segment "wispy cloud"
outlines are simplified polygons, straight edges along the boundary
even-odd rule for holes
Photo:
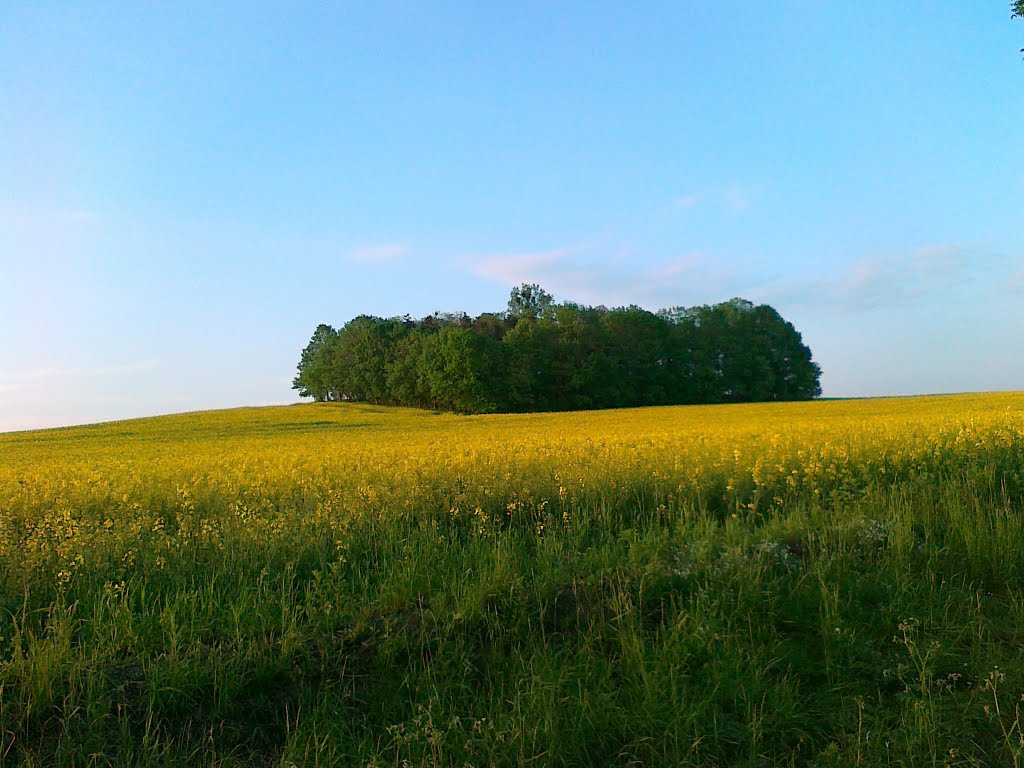
[[[576,301],[587,304],[621,305],[634,304],[655,307],[706,301],[708,292],[717,295],[731,279],[731,274],[702,254],[691,253],[638,269],[628,250],[605,256],[585,249],[565,247],[532,252],[467,255],[457,259],[456,263],[475,276],[512,286],[523,283],[538,283],[561,300]]]
[[[0,210],[0,226],[22,232],[39,231],[49,231],[92,224],[98,221],[97,215],[91,211],[79,208],[4,207],[3,207]]]
[[[1004,287],[1006,291],[1015,294],[1024,293],[1024,270],[1019,270],[1008,277],[1004,283]]]
[[[704,196],[698,192],[677,197],[673,204],[673,207],[680,210],[688,210],[693,208],[700,204],[704,200]]]
[[[764,300],[806,305],[822,305],[839,311],[858,311],[887,306],[904,305],[926,298],[939,298],[962,294],[964,290],[981,288],[992,283],[1005,265],[1000,257],[983,255],[962,244],[943,244],[923,247],[854,262],[836,274],[777,279],[752,288],[751,295]]]
[[[751,210],[755,202],[760,196],[760,190],[752,185],[733,184],[722,187],[697,191],[679,196],[672,203],[672,209],[680,211],[686,211],[702,207],[711,208],[716,208],[736,214],[744,214]]]
[[[19,388],[20,384],[56,379],[105,377],[150,370],[160,367],[162,361],[152,359],[123,364],[97,367],[48,367],[16,371],[0,371],[0,391],[9,391]]]
[[[750,209],[755,192],[750,188],[739,185],[732,185],[722,191],[720,197],[723,204],[735,213],[745,213]]]
[[[606,305],[639,304],[650,308],[705,303],[741,296],[783,307],[802,306],[840,312],[863,312],[882,307],[901,307],[925,301],[966,301],[995,293],[1024,292],[1024,261],[983,254],[963,244],[952,243],[926,246],[864,259],[838,266],[834,272],[818,272],[767,279],[762,266],[733,263],[696,251],[639,268],[628,250],[612,253],[593,248],[565,247],[527,252],[479,254],[458,258],[455,263],[475,276],[509,285],[538,282],[559,299]]]
[[[402,258],[409,252],[408,245],[392,243],[370,244],[354,247],[347,253],[347,259],[351,262],[361,264],[380,264],[393,262]]]
[[[552,250],[518,253],[469,254],[461,257],[456,261],[473,275],[513,285],[525,283],[542,283],[569,270],[574,248],[561,248]]]

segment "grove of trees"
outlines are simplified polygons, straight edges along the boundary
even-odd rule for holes
[[[811,399],[820,395],[820,370],[796,329],[769,306],[736,299],[712,306],[676,307],[653,313],[636,306],[612,309],[556,302],[536,284],[514,288],[506,311],[471,317],[464,313],[437,313],[424,318],[358,316],[338,329],[321,323],[302,353],[293,386],[303,396],[319,401],[350,400],[470,413],[552,411],[656,405]]]

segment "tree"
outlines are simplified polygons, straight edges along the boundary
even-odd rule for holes
[[[614,396],[620,406],[657,405],[671,402],[669,394],[666,390],[667,372],[665,363],[668,357],[667,340],[667,324],[664,319],[637,306],[631,306],[606,313],[603,317],[604,343],[611,365],[610,376],[604,387],[614,387]]]
[[[331,349],[337,338],[337,332],[331,325],[319,324],[309,343],[301,354],[297,374],[293,380],[292,388],[298,390],[301,397],[312,397],[317,401],[324,401],[332,398],[330,362]]]
[[[552,410],[551,402],[559,390],[554,362],[557,358],[558,342],[557,328],[551,322],[534,320],[530,315],[524,315],[504,337],[501,343],[505,349],[508,362],[508,378],[507,385],[509,401],[513,410],[520,411]]]
[[[613,372],[612,363],[607,352],[607,340],[601,321],[606,312],[566,302],[550,308],[541,322],[551,324],[556,337],[552,358],[548,364],[554,384],[552,406],[558,409],[579,409],[604,407],[615,399],[606,396]]]
[[[427,334],[419,329],[414,329],[398,342],[392,350],[392,358],[387,364],[387,381],[388,399],[396,404],[422,407],[430,402],[429,386],[420,375],[424,345]]]
[[[488,413],[505,409],[501,389],[503,380],[502,351],[501,343],[491,338],[461,327],[445,327],[441,331],[425,338],[421,360],[421,374],[429,390],[434,407],[465,413]]]
[[[406,326],[401,319],[386,319],[370,316],[360,316],[347,323],[339,333],[332,355],[332,376],[339,391],[343,392],[349,399],[368,400],[379,403],[388,401],[388,364],[393,358],[393,347],[407,332]]]
[[[492,338],[500,341],[510,328],[506,320],[500,314],[490,313],[485,313],[480,315],[472,321],[472,327],[475,332]]]
[[[746,300],[734,299],[714,306],[694,308],[677,314],[679,327],[691,354],[690,384],[694,389],[694,397],[688,402],[757,402],[769,400],[809,400],[820,395],[820,367],[812,361],[810,349],[803,344],[800,334],[772,308],[766,305],[756,306]]]
[[[1024,18],[1024,0],[1015,0],[1011,7],[1011,18]],[[1024,53],[1024,49],[1020,50]]]
[[[536,284],[523,284],[516,288],[512,289],[508,305],[507,315],[511,318],[528,317],[535,318],[542,314],[553,302],[553,297]]]

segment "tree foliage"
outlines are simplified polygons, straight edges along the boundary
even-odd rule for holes
[[[1024,18],[1024,0],[1014,0],[1011,6],[1011,18]],[[1024,53],[1024,48],[1022,48],[1020,52]]]
[[[333,345],[337,338],[337,331],[330,325],[320,324],[316,329],[309,343],[302,352],[297,374],[293,381],[293,388],[298,390],[301,397],[312,397],[318,401],[333,399],[331,387],[333,376],[330,366]]]
[[[635,306],[613,309],[558,303],[537,285],[523,285],[513,290],[506,313],[485,313],[473,319],[464,313],[437,313],[422,319],[358,316],[339,329],[320,324],[301,356],[293,387],[303,396],[323,400],[359,400],[382,404],[414,406],[469,413],[545,411],[692,403],[714,403],[809,399],[820,395],[820,370],[796,329],[769,306],[738,299],[711,306],[677,307],[652,313]]]
[[[512,290],[508,304],[507,316],[516,317],[536,317],[543,313],[553,302],[553,297],[536,284],[524,284]]]

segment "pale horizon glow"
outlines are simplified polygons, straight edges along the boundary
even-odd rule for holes
[[[539,282],[559,300],[652,309],[744,298],[773,305],[800,330],[821,365],[826,398],[1024,390],[1024,196],[1024,150],[1018,136],[1024,121],[1024,24],[999,3],[937,9],[933,3],[808,4],[787,0],[767,9],[737,2],[551,8],[536,2],[491,7],[468,3],[347,6],[188,3],[163,8],[116,2],[98,7],[16,2],[0,6],[0,318],[0,431],[80,424],[159,414],[298,401],[290,386],[300,351],[320,321],[338,325],[359,314],[424,316],[436,311],[498,312],[516,283]]]

